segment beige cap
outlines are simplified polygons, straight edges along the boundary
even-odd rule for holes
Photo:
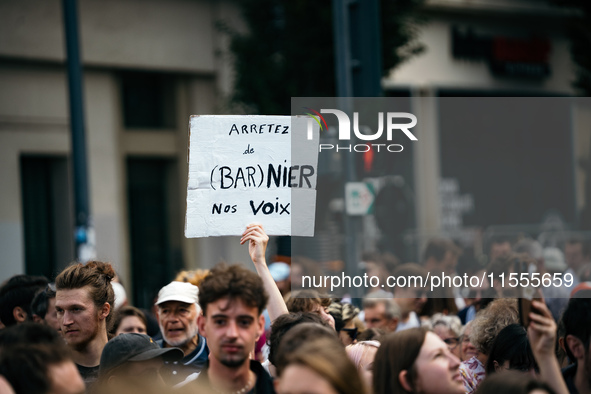
[[[174,281],[169,284],[165,286],[159,291],[158,295],[158,299],[156,305],[169,301],[178,301],[191,304],[198,302],[198,294],[199,290],[197,286],[191,285],[193,284],[186,282],[182,282]]]

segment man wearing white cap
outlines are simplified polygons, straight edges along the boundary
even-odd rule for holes
[[[190,283],[174,281],[160,289],[156,304],[158,308],[158,320],[163,339],[156,342],[162,347],[178,347],[184,352],[184,358],[177,362],[168,363],[168,383],[177,384],[195,379],[203,368],[208,359],[209,351],[205,338],[199,335],[197,320],[200,310],[198,303],[198,288]]]

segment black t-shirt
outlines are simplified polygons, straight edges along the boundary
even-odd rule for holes
[[[254,372],[256,376],[256,383],[253,389],[246,394],[276,394],[271,377],[258,361],[250,360],[250,370]],[[211,387],[207,374],[209,365],[208,363],[195,382],[203,389],[209,389],[211,390],[206,392],[215,392]]]
[[[570,394],[578,394],[578,390],[575,386],[574,381],[577,369],[577,365],[578,364],[574,363],[562,369],[562,372],[563,378],[566,384]]]
[[[84,382],[86,387],[86,391],[88,392],[90,387],[93,385],[98,378],[99,369],[99,365],[92,367],[87,367],[76,364],[79,372]]]

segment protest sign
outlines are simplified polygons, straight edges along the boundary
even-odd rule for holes
[[[287,235],[314,236],[314,227],[319,134],[317,125],[305,116],[191,116],[190,124],[189,169],[185,237],[241,235],[249,223],[262,223],[268,235]],[[314,132],[308,133],[310,126]]]

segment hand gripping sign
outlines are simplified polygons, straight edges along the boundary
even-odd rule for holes
[[[255,222],[263,224],[268,235],[314,236],[314,228],[318,151],[318,129],[312,141],[307,138],[308,117],[304,116],[191,116],[190,123],[189,169],[185,237],[241,235],[248,224]]]

